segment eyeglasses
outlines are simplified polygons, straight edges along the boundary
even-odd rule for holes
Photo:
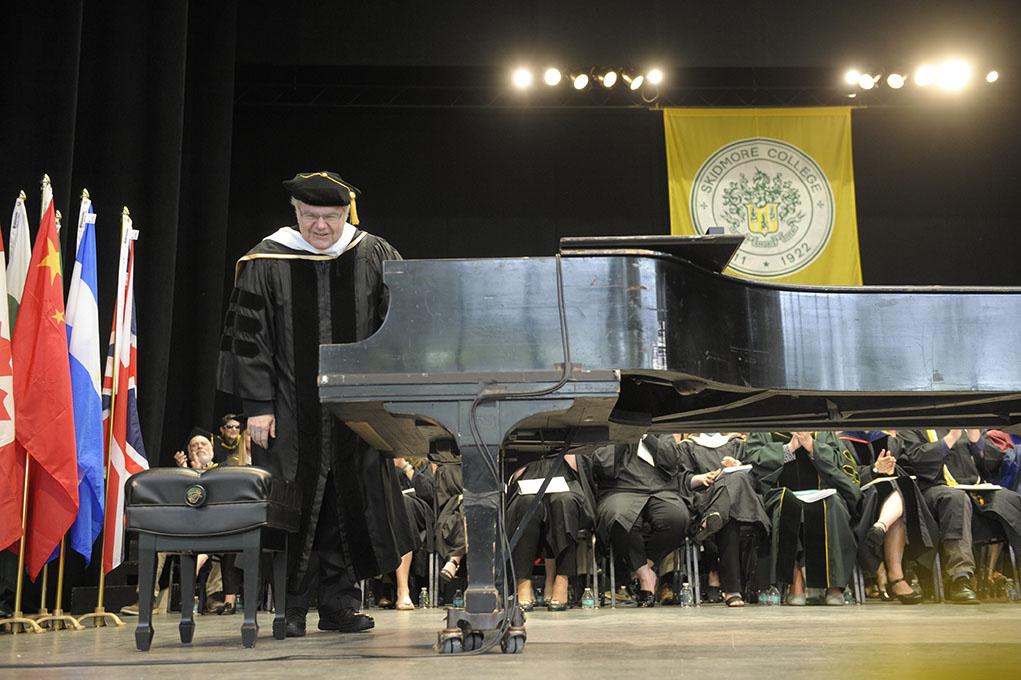
[[[232,430],[240,430],[240,425],[236,424],[229,424],[223,426],[223,429]]]
[[[321,219],[328,224],[335,224],[340,222],[341,216],[339,213],[316,214],[315,213],[300,213],[300,218],[303,223],[314,225]]]

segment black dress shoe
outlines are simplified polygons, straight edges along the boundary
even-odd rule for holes
[[[946,594],[948,600],[953,603],[964,604],[979,604],[980,602],[976,593],[970,588],[968,577],[962,577],[953,581],[948,588]]]
[[[287,609],[285,613],[285,631],[286,637],[304,637],[306,634],[306,611],[301,609]]]
[[[346,608],[335,612],[320,610],[320,616],[318,626],[320,630],[333,630],[345,633],[355,633],[374,628],[374,620],[369,616],[350,608]]]
[[[636,599],[636,603],[638,607],[647,607],[652,608],[655,604],[655,593],[651,591],[639,590]]]
[[[704,541],[721,529],[723,525],[723,519],[719,512],[711,512],[703,518],[700,528],[693,538],[695,542],[700,543]]]

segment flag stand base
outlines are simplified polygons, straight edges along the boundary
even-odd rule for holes
[[[0,619],[0,626],[4,631],[12,634],[16,634],[24,632],[40,633],[45,632],[43,628],[39,626],[36,621],[23,615],[19,610],[10,617]]]
[[[65,614],[59,609],[55,609],[52,613],[36,620],[37,625],[54,630],[61,630],[65,629],[82,630],[85,628],[79,621],[72,616]]]
[[[125,626],[124,622],[115,614],[111,612],[106,612],[103,607],[97,607],[95,611],[83,615],[77,619],[77,624],[82,625],[85,620],[90,619],[94,619],[93,623],[96,628],[108,625]]]

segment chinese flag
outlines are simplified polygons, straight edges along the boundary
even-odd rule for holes
[[[28,519],[26,537],[26,568],[34,580],[73,522],[78,507],[76,447],[64,308],[60,253],[53,204],[50,200],[43,216],[33,251],[12,343],[13,347],[16,441],[19,451],[29,455],[29,478]]]

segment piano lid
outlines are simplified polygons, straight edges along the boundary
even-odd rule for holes
[[[973,425],[1021,428],[1021,289],[818,287],[780,285],[738,279],[719,273],[737,242],[733,237],[602,238],[564,240],[564,249],[578,254],[561,260],[551,257],[385,261],[382,273],[390,294],[388,315],[377,332],[357,343],[320,346],[320,400],[367,439],[395,450],[420,451],[447,433],[469,433],[464,413],[481,390],[521,393],[556,384],[566,359],[570,369],[566,384],[549,395],[547,408],[526,414],[521,400],[505,399],[494,406],[493,418],[512,423],[507,437],[521,446],[552,447],[564,431],[580,428],[599,429],[611,441],[622,441],[640,431],[704,431],[774,429],[867,429]],[[714,267],[694,261],[715,250]],[[562,327],[558,300],[562,297],[565,323]]]
[[[732,235],[670,236],[664,235],[646,235],[642,236],[605,236],[563,237],[560,241],[560,254],[565,257],[576,256],[615,255],[629,254],[634,255],[647,255],[653,253],[661,253],[690,262],[704,269],[717,273],[722,273],[744,240],[742,236]]]

